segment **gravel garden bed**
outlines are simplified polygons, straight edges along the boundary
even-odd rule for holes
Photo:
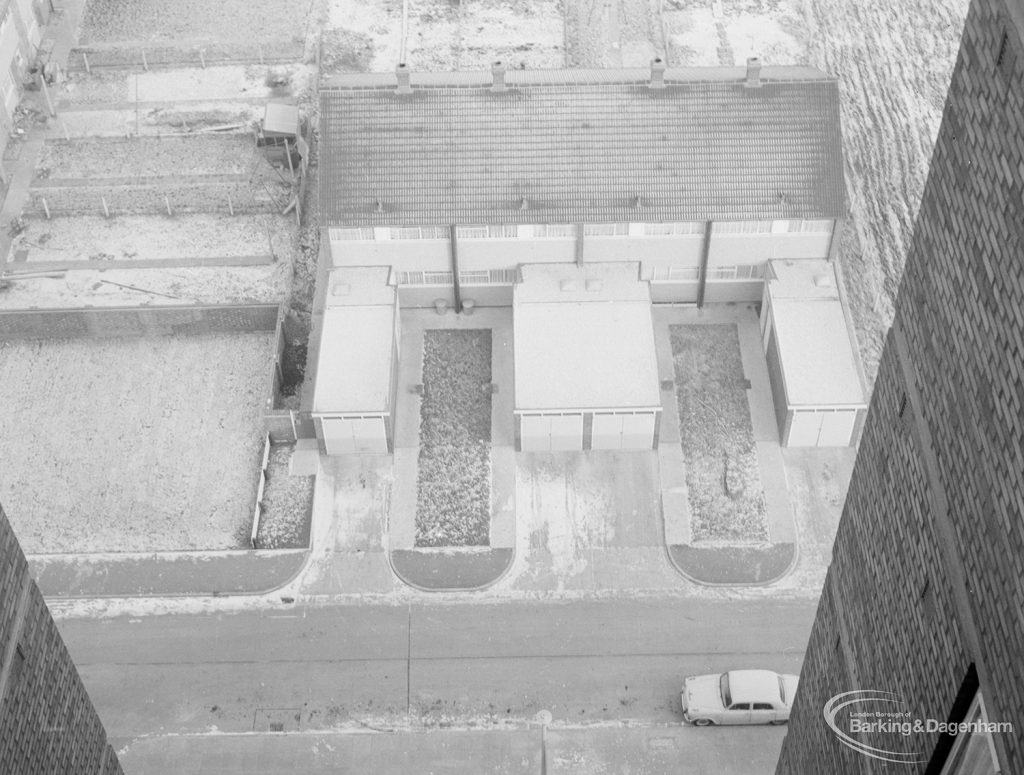
[[[303,548],[309,545],[315,476],[294,476],[289,474],[289,462],[294,445],[276,445],[271,448],[267,471],[267,483],[264,491],[261,520],[257,536],[257,549]]]
[[[250,132],[220,135],[201,135],[185,137],[149,137],[58,140],[50,140],[45,143],[34,171],[35,179],[81,179],[179,177],[193,175],[248,175],[263,161]]]
[[[765,498],[762,490],[736,325],[672,325],[670,329],[682,446],[687,469],[692,535],[694,541],[763,542],[768,540]]]
[[[491,331],[487,329],[472,330],[429,330],[424,333],[423,364],[423,398],[421,406],[420,447],[418,467],[415,546],[420,547],[465,546],[487,546],[489,542],[491,457]]]

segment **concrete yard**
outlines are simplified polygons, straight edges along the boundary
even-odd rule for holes
[[[145,338],[52,340],[25,342],[0,342],[0,371],[4,408],[0,416],[0,497],[26,553],[192,550],[240,548],[249,531],[263,440],[260,411],[274,350],[270,332]]]

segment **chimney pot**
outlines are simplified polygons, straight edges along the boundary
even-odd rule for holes
[[[505,81],[506,68],[502,61],[494,61],[491,67],[491,71],[493,80],[491,91],[496,93],[505,92],[507,87]]]
[[[519,209],[524,211],[529,209],[529,201],[524,195],[520,200]]]
[[[651,61],[651,75],[649,87],[653,89],[660,89],[665,87],[664,75],[666,68],[665,63],[659,56]]]
[[[761,64],[760,59],[756,57],[752,57],[747,59],[746,87],[751,88],[758,88],[762,85],[760,76]]]
[[[399,63],[396,68],[397,87],[396,94],[408,94],[412,93],[410,81],[410,73],[405,63]]]

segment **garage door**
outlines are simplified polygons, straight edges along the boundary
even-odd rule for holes
[[[856,419],[856,410],[807,410],[809,411],[794,411],[790,429],[788,447],[804,447],[849,446]]]
[[[817,446],[849,446],[853,432],[857,414],[855,410],[840,410],[823,414]]]
[[[654,413],[627,414],[605,413],[594,413],[593,420],[591,449],[622,449],[629,450],[652,449],[656,417]]]
[[[521,447],[523,451],[582,451],[583,421],[582,415],[521,415]]]
[[[322,418],[322,425],[326,454],[331,455],[362,453],[387,453],[387,441],[384,417],[378,416],[366,418]]]

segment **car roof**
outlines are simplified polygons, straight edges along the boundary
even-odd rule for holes
[[[781,702],[778,674],[768,670],[734,670],[728,672],[730,694],[733,703],[776,702]]]

